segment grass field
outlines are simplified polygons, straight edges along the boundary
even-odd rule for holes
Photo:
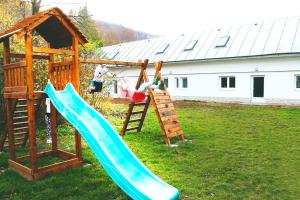
[[[178,104],[177,114],[183,127],[186,136],[190,141],[173,148],[163,145],[160,129],[153,111],[148,113],[146,123],[141,133],[130,133],[125,136],[124,140],[141,161],[165,181],[179,189],[181,193],[181,199],[300,199],[300,108],[290,108],[210,104],[190,102]],[[28,182],[13,172],[7,169],[6,161],[8,156],[6,153],[0,155],[0,165],[2,169],[0,176],[0,199],[101,199],[106,200],[115,199],[120,200],[129,199],[109,178],[99,164],[88,147],[84,145],[83,155],[87,165],[81,168],[65,170],[41,180],[33,182]],[[66,125],[60,127],[62,145],[66,148],[71,148],[70,135],[71,128]],[[122,124],[122,120],[112,117],[108,120],[119,130]],[[41,164],[50,162],[44,159]]]

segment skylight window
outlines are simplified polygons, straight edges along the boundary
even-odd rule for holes
[[[192,40],[190,41],[189,41],[184,49],[184,51],[188,51],[193,50],[196,45],[198,42],[198,40]]]
[[[169,44],[163,44],[158,50],[156,53],[156,54],[160,54],[164,53],[169,46]]]
[[[216,47],[226,47],[227,44],[230,38],[230,36],[223,36],[225,37],[220,37],[218,43],[217,42]]]

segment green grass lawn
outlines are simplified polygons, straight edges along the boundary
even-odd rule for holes
[[[179,189],[181,193],[181,199],[300,199],[300,109],[295,108],[226,105],[187,102],[180,104],[177,114],[186,136],[190,141],[173,148],[163,145],[163,138],[153,110],[148,113],[145,125],[141,133],[130,133],[125,136],[124,140],[136,155],[149,169],[168,183]],[[122,200],[129,199],[109,178],[99,164],[88,147],[84,145],[83,154],[85,161],[90,164],[84,167],[62,171],[38,181],[30,182],[25,180],[15,173],[7,169],[6,161],[8,156],[6,153],[0,155],[0,165],[4,168],[0,174],[0,199],[101,199],[105,200],[114,199]],[[69,133],[72,129],[66,125],[60,128],[63,133],[60,137],[62,146],[71,149],[72,145]],[[119,131],[123,122],[119,119],[111,116],[110,121]]]

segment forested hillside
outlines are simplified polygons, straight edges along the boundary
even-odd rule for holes
[[[115,44],[132,41],[146,39],[151,38],[156,36],[143,32],[134,30],[123,26],[124,25],[115,24],[97,20],[95,20],[95,24],[97,29],[100,33],[102,36],[104,44],[104,46],[109,45]]]

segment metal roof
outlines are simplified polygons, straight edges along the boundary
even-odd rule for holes
[[[249,24],[205,30],[193,33],[182,34],[169,37],[160,37],[103,47],[102,50],[107,59],[122,61],[134,61],[148,59],[150,63],[161,60],[165,62],[178,62],[198,60],[219,59],[259,56],[269,55],[290,54],[300,53],[300,16],[295,17],[289,17]],[[194,47],[190,50],[185,49],[188,44],[196,40],[197,42]],[[166,44],[170,44],[163,52],[159,52]]]

